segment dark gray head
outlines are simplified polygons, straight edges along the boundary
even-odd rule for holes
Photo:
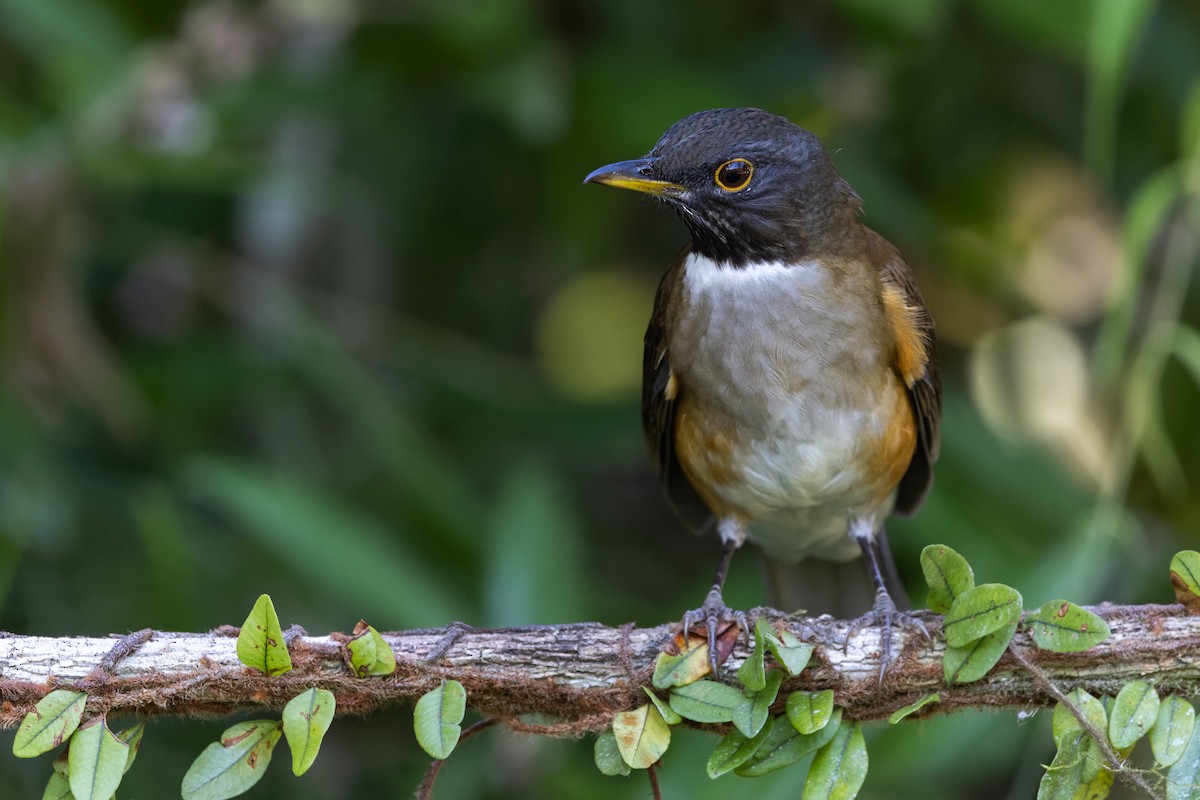
[[[812,255],[838,253],[852,245],[862,201],[837,172],[816,136],[782,117],[754,108],[704,110],[679,120],[666,131],[646,157],[600,168],[584,180],[650,193],[671,205],[690,229],[694,250],[715,260],[739,266],[756,261],[795,261]]]

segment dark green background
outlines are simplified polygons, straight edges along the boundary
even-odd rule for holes
[[[699,603],[715,564],[716,542],[689,539],[664,507],[643,451],[637,408],[641,334],[655,280],[686,236],[672,215],[628,194],[579,185],[594,166],[643,154],[674,119],[709,106],[760,105],[814,129],[865,201],[867,220],[907,254],[938,324],[947,403],[937,484],[920,516],[892,524],[893,545],[916,602],[923,600],[917,556],[926,543],[947,542],[971,559],[979,579],[1016,585],[1030,608],[1051,599],[1167,602],[1169,554],[1194,544],[1200,515],[1198,296],[1194,287],[1200,130],[1200,7],[1188,0],[829,0],[825,2],[653,3],[646,0],[198,3],[187,8],[133,0],[0,0],[0,628],[23,634],[98,635],[135,629],[198,630],[241,621],[258,593],[270,592],[283,619],[314,631],[347,630],[362,616],[383,630],[447,623],[664,622]],[[1047,727],[1001,714],[966,714],[869,732],[872,769],[861,797],[1029,798],[1052,749]],[[645,798],[645,780],[601,777],[591,764],[591,743],[534,740],[494,731],[456,753],[443,774],[440,797]],[[408,709],[335,722],[314,770],[299,782],[278,762],[252,797],[407,797],[427,762],[414,743]],[[155,720],[120,797],[171,797],[191,759],[229,723]],[[661,774],[667,798],[797,797],[800,769],[752,782],[702,774],[711,736],[677,734]],[[5,797],[40,797],[50,762],[0,757]],[[761,601],[752,554],[736,562],[728,599],[745,607]]]

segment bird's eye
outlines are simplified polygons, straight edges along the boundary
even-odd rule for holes
[[[747,159],[737,158],[725,162],[715,171],[715,181],[718,187],[729,192],[736,192],[745,188],[750,182],[753,172],[753,166]]]

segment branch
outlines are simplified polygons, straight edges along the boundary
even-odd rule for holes
[[[639,686],[649,684],[654,658],[678,626],[612,628],[595,623],[480,630],[461,625],[383,634],[397,655],[397,672],[384,678],[354,678],[343,658],[344,634],[288,637],[295,669],[270,679],[238,663],[232,628],[205,634],[143,632],[120,639],[23,637],[0,633],[0,727],[14,726],[52,687],[87,691],[89,711],[116,714],[224,715],[247,710],[276,710],[307,687],[318,686],[335,692],[339,715],[359,715],[397,703],[409,704],[448,677],[464,684],[471,709],[525,731],[568,737],[605,728],[615,713],[644,703]],[[878,686],[880,629],[874,626],[852,632],[848,622],[827,619],[789,618],[767,608],[758,611],[818,646],[808,669],[785,684],[785,690],[832,688],[848,719],[877,720],[933,691],[940,692],[941,703],[926,705],[916,715],[943,713],[969,707],[1041,707],[1055,703],[1043,680],[1020,666],[1024,659],[1066,693],[1081,686],[1095,695],[1115,694],[1123,683],[1136,677],[1151,681],[1162,694],[1200,692],[1200,617],[1187,616],[1181,606],[1100,606],[1091,609],[1107,621],[1113,634],[1106,642],[1083,653],[1061,654],[1038,650],[1023,633],[985,681],[947,688],[943,679],[939,615],[923,615],[933,641],[907,629],[897,632],[899,657]],[[518,718],[535,713],[557,718],[558,723],[529,724]],[[724,669],[734,669],[748,653],[740,643]]]

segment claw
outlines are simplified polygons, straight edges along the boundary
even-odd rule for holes
[[[899,611],[886,591],[882,591],[877,594],[875,606],[867,613],[855,620],[851,630],[855,632],[863,627],[870,625],[882,625],[881,644],[881,660],[878,682],[881,687],[887,669],[893,664],[892,643],[894,628],[898,626],[918,630],[928,642],[933,640],[922,620],[913,613]]]
[[[682,630],[685,636],[693,626],[703,623],[706,630],[709,649],[709,665],[713,675],[716,676],[719,664],[729,653],[722,654],[719,642],[729,627],[729,623],[737,626],[740,636],[749,644],[750,621],[745,612],[732,609],[725,605],[721,592],[714,587],[701,607],[684,613],[682,620]],[[727,641],[725,650],[731,645]]]

